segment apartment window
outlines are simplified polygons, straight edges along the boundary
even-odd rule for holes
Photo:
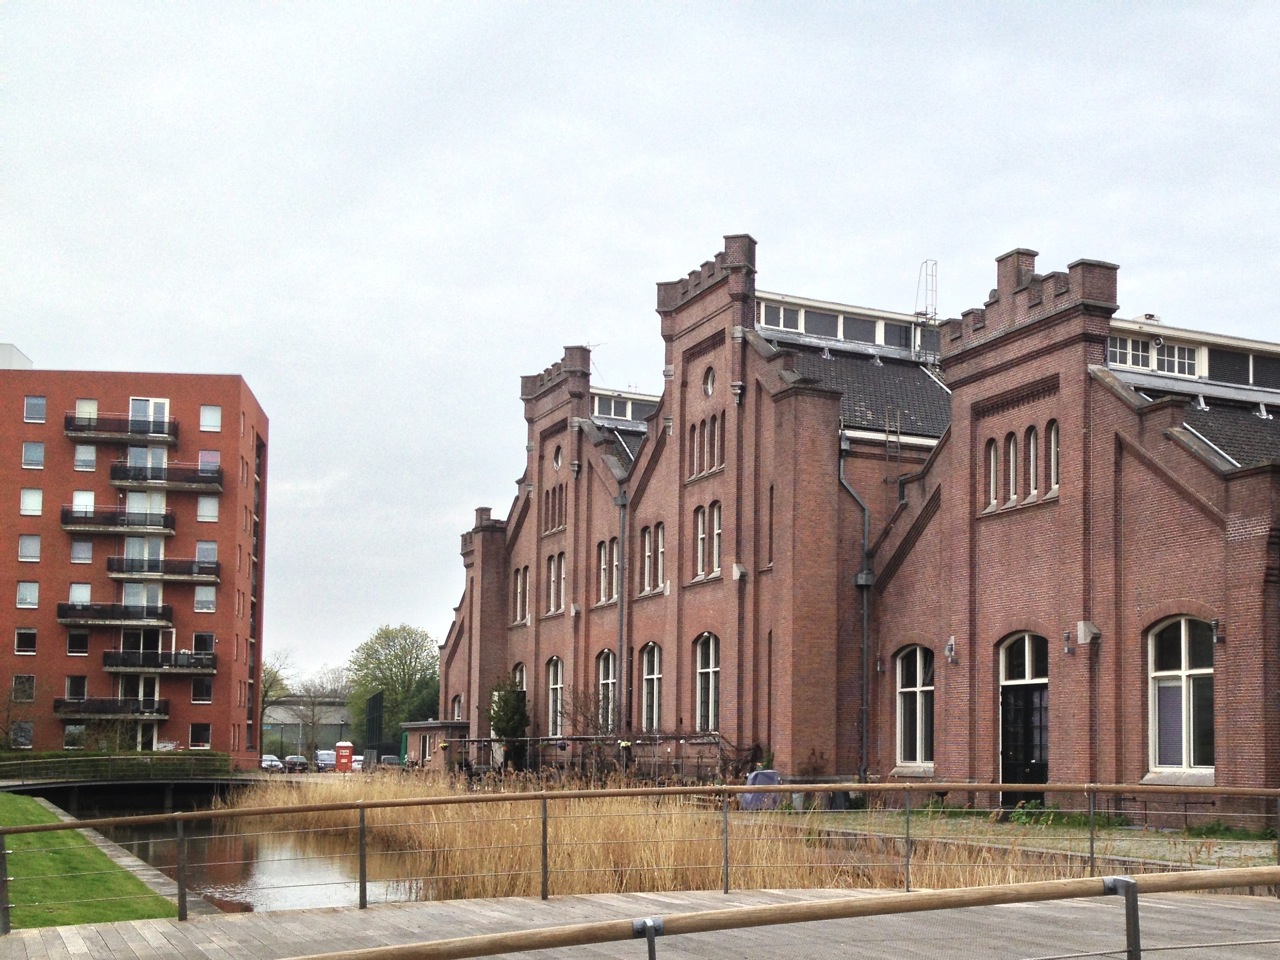
[[[77,517],[90,517],[94,514],[95,506],[95,496],[93,490],[75,490],[72,496],[72,514]]]
[[[34,702],[35,696],[35,676],[28,674],[17,674],[13,676],[11,698],[12,702],[20,703]]]
[[[1165,343],[1157,347],[1156,358],[1157,371],[1192,377],[1196,376],[1196,347]]]
[[[18,558],[20,562],[39,562],[41,555],[41,539],[39,535],[19,535],[18,540]]]
[[[33,724],[29,721],[16,721],[11,724],[9,737],[11,749],[31,749],[33,741]]]
[[[606,650],[600,653],[596,658],[597,672],[597,688],[599,729],[604,733],[611,733],[616,730],[615,711],[617,684],[617,658],[615,652]]]
[[[84,700],[87,696],[87,677],[83,675],[70,675],[65,678],[65,693],[66,699],[73,700]]]
[[[86,726],[82,723],[66,723],[64,726],[64,733],[63,748],[67,750],[83,749],[86,741]]]
[[[920,646],[912,646],[897,656],[898,716],[898,750],[897,763],[902,764],[931,764],[934,759],[934,656],[932,651]]]
[[[548,713],[548,736],[558,737],[563,734],[563,662],[559,657],[553,657],[547,663]]]
[[[1212,769],[1215,762],[1214,709],[1214,637],[1212,624],[1188,617],[1180,617],[1156,628],[1150,633],[1151,735],[1151,761],[1153,768]]]
[[[96,470],[96,446],[91,444],[76,444],[74,450],[74,460],[73,465],[75,470],[87,472]]]
[[[219,499],[215,496],[200,496],[197,500],[197,516],[196,518],[198,522],[217,522],[219,518]]]
[[[655,566],[654,589],[660,590],[664,588],[665,582],[665,528],[663,523],[657,523],[654,527],[655,553]]]
[[[718,502],[713,502],[709,508],[710,540],[710,571],[713,576],[721,572],[722,551],[722,505]]]
[[[92,563],[92,549],[93,545],[91,540],[83,539],[71,540],[70,549],[70,561],[73,563]]]
[[[694,509],[694,525],[695,547],[694,551],[695,567],[695,578],[703,578],[706,574],[707,548],[707,523],[706,510],[700,506]]]
[[[199,419],[199,428],[201,432],[220,432],[222,421],[222,408],[218,405],[201,405]]]
[[[85,605],[91,602],[91,583],[72,583],[69,587],[69,603],[77,605]],[[128,595],[128,588],[135,585],[125,584],[126,603]]]
[[[1017,440],[1014,434],[1007,434],[1005,446],[1006,458],[1005,470],[1006,468],[1007,504],[1013,504],[1017,502],[1017,477],[1018,471],[1017,448]]]
[[[719,730],[719,673],[720,669],[719,646],[719,637],[710,633],[704,633],[695,642],[694,648],[697,679],[696,729],[699,733]]]
[[[512,670],[512,677],[515,688],[520,691],[526,691],[526,669],[524,663],[517,663]]]
[[[19,654],[28,655],[35,654],[36,648],[37,633],[35,629],[31,628],[18,628],[15,632],[15,653]]]
[[[89,636],[88,632],[82,631],[74,631],[67,634],[67,655],[72,656],[87,656],[89,651]]]
[[[198,453],[198,470],[201,475],[207,476],[216,474],[220,467],[220,452],[216,450],[200,450]]]
[[[39,584],[35,582],[25,582],[21,581],[17,583],[16,607],[31,609],[38,608],[39,598]]]
[[[77,424],[83,426],[93,426],[96,422],[98,414],[98,404],[96,399],[88,399],[82,398],[76,400],[75,407],[75,416]]]
[[[23,488],[20,493],[20,515],[29,516],[38,516],[42,515],[43,497],[43,490],[36,488]]]
[[[209,749],[211,745],[211,723],[194,723],[190,724],[190,736],[189,743],[190,749]]]
[[[653,542],[652,529],[647,526],[641,529],[641,553],[640,594],[646,594],[651,591],[653,584]]]
[[[213,653],[215,644],[215,634],[210,632],[196,632],[193,636],[193,651],[199,653]]]
[[[24,469],[43,469],[45,458],[44,442],[23,442],[22,449],[22,465]]]
[[[1050,421],[1048,426],[1047,447],[1047,465],[1048,473],[1047,480],[1050,494],[1056,494],[1059,486],[1060,478],[1059,448],[1060,444],[1059,439],[1060,432],[1058,421]]]
[[[214,612],[216,608],[216,588],[211,585],[201,585],[195,587],[194,612]]]
[[[207,564],[216,562],[218,554],[217,545],[217,541],[196,541],[195,557],[196,561],[201,564]]]
[[[642,683],[642,729],[646,732],[652,732],[660,729],[661,719],[662,677],[661,649],[656,643],[649,643],[641,651]]]
[[[213,695],[213,678],[208,676],[197,676],[192,678],[192,684],[191,701],[194,703],[211,703]]]
[[[1027,429],[1024,444],[1027,462],[1026,476],[1027,480],[1027,501],[1033,500],[1037,497],[1039,489],[1039,468],[1038,431],[1033,425]]]
[[[24,421],[32,423],[44,423],[46,419],[46,397],[42,396],[26,396],[24,399]]]

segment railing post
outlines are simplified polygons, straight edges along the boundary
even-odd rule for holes
[[[358,813],[359,817],[358,822],[358,908],[362,910],[367,908],[367,847],[366,814],[365,807],[360,807]]]
[[[1277,865],[1280,865],[1280,797],[1276,798],[1276,851]],[[1275,888],[1276,897],[1280,898],[1280,884],[1277,884]]]
[[[1089,818],[1089,877],[1096,877],[1095,846],[1095,825],[1096,803],[1096,792],[1092,790],[1087,791]]]
[[[905,833],[904,852],[905,888],[906,892],[911,892],[911,855],[912,851],[911,832],[911,793],[910,789],[905,789]]]
[[[549,858],[548,839],[549,835],[548,828],[548,801],[544,795],[541,799],[541,899],[545,901],[549,898]]]
[[[1104,880],[1104,891],[1109,894],[1123,893],[1125,904],[1126,951],[1126,960],[1141,960],[1142,956],[1141,946],[1138,892],[1136,881],[1129,877],[1109,877]]]
[[[729,815],[730,801],[729,793],[725,793],[723,797],[722,812],[723,865],[722,869],[723,891],[727,895],[730,890],[730,875]]]
[[[8,834],[0,834],[0,935],[9,934],[11,927],[9,889],[7,871],[7,850]]]
[[[186,876],[187,846],[183,820],[175,820],[176,834],[176,874],[178,921],[184,921],[188,919]]]

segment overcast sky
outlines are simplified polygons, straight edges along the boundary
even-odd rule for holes
[[[289,652],[302,673],[341,662],[382,623],[413,623],[442,639],[464,585],[458,542],[480,504],[505,517],[523,469],[525,433],[518,379],[560,358],[564,344],[591,344],[594,384],[659,392],[663,359],[653,284],[678,278],[718,252],[728,232],[756,237],[759,288],[893,310],[916,310],[920,261],[938,260],[938,311],[948,317],[986,300],[997,255],[1018,246],[1039,250],[1042,273],[1088,257],[1120,263],[1120,315],[1156,312],[1167,324],[1280,340],[1272,296],[1280,282],[1280,5],[1155,3],[450,3],[9,3],[3,5],[3,341],[13,341],[42,368],[242,373],[271,419],[264,649]]]

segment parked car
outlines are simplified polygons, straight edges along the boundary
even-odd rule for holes
[[[363,769],[363,756],[352,756],[351,769],[354,772],[361,772]]]
[[[399,755],[382,755],[379,759],[379,766],[385,767],[391,770],[397,770],[402,769],[401,761]]]
[[[275,755],[265,754],[261,757],[260,768],[268,773],[277,772],[281,772],[285,769],[283,764]]]
[[[316,770],[320,772],[331,772],[336,769],[336,751],[332,750],[317,750],[315,755],[316,757]]]
[[[285,756],[283,763],[284,772],[289,773],[305,773],[310,771],[310,764],[304,756],[298,755]]]

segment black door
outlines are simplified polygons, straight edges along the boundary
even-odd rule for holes
[[[1048,782],[1048,716],[1047,709],[1048,683],[1023,683],[1003,686],[1001,696],[1001,780],[1005,783],[1028,784],[1044,784]],[[1044,792],[1008,791],[1002,794],[1001,805],[1009,809],[1021,803],[1044,802]]]

